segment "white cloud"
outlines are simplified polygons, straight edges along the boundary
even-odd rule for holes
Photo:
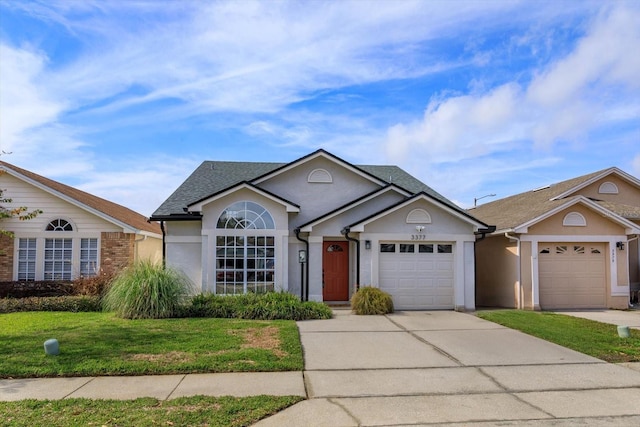
[[[15,49],[5,44],[0,43],[0,111],[2,122],[0,129],[0,148],[5,151],[12,151],[24,142],[22,138],[24,133],[55,122],[60,112],[64,110],[63,102],[51,98],[41,87],[43,72],[47,59],[43,54],[23,49]]]
[[[640,51],[640,11],[621,8],[600,16],[572,52],[541,70],[527,86],[516,82],[506,83],[484,92],[466,95],[436,97],[430,101],[421,120],[411,123],[399,123],[388,130],[386,144],[388,156],[397,162],[410,163],[419,161],[431,164],[460,161],[493,153],[507,153],[532,142],[538,147],[546,150],[559,141],[574,141],[585,140],[591,132],[624,116],[638,118],[637,99],[640,94],[640,57],[633,53]],[[610,110],[627,113],[610,114]],[[474,87],[482,86],[475,82]]]

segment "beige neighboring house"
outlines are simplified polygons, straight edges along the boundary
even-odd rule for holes
[[[476,245],[476,305],[481,306],[494,306],[536,310],[541,309],[628,308],[632,293],[635,298],[640,287],[640,257],[638,247],[638,236],[640,232],[640,180],[617,168],[610,168],[482,205],[468,212],[485,223],[496,225],[496,231],[483,239],[479,238]]]
[[[122,206],[20,168],[0,160],[0,186],[12,203],[3,205],[7,208],[25,206],[30,210],[39,209],[44,212],[32,220],[21,221],[16,218],[2,220],[0,225],[3,229],[14,233],[14,239],[0,234],[0,282],[17,281],[69,280],[96,275],[100,272],[111,273],[135,260],[146,259],[162,261],[162,233],[158,224],[148,222],[144,216]]]

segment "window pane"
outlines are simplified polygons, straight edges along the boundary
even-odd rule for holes
[[[400,244],[400,253],[414,253],[415,251],[415,245],[411,244]]]
[[[217,239],[216,254],[216,272],[215,279],[216,283],[214,289],[217,294],[238,294],[248,292],[264,292],[274,289],[273,279],[275,268],[275,239],[271,236],[228,236],[225,240],[226,246],[221,246],[222,241]]]
[[[438,253],[452,253],[452,245],[448,244],[438,244]]]
[[[235,203],[226,208],[218,219],[217,228],[236,229],[274,229],[275,227],[273,218],[265,208],[254,202],[245,201]]]
[[[80,265],[80,276],[87,277],[95,276],[98,271],[98,238],[81,238]]]
[[[433,253],[434,250],[433,245],[434,244],[420,244],[419,247],[419,253]]]
[[[380,243],[380,252],[383,253],[394,253],[395,251],[395,244],[386,243],[382,243],[381,245]]]
[[[67,239],[57,238],[55,239],[45,239],[45,248],[44,257],[45,261],[44,266],[44,280],[71,280],[72,272],[71,268],[72,266],[71,260],[72,254],[72,239]]]
[[[20,238],[18,245],[18,280],[23,281],[35,281],[36,252],[36,238]]]

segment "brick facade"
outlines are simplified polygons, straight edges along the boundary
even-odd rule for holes
[[[11,281],[13,278],[13,271],[14,249],[14,239],[10,237],[0,233],[0,282],[5,281]]]
[[[100,266],[104,274],[117,274],[123,268],[130,264],[134,260],[135,238],[135,234],[128,234],[120,232],[101,232],[101,245]]]

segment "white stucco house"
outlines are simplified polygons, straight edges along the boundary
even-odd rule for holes
[[[474,244],[477,235],[489,232],[490,228],[397,166],[356,166],[321,149],[289,163],[204,161],[153,214],[151,220],[159,222],[163,230],[164,254],[167,265],[183,270],[205,292],[224,294],[285,290],[309,300],[347,302],[360,285],[379,287],[392,295],[397,309],[444,309],[471,310],[475,309]]]

